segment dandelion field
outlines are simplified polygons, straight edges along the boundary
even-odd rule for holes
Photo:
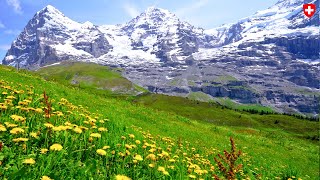
[[[171,113],[163,112],[141,106],[133,105],[128,102],[100,97],[77,89],[46,81],[40,77],[25,71],[18,72],[13,68],[0,66],[0,179],[213,179],[214,175],[223,179],[223,175],[214,159],[218,154],[230,149],[228,140],[230,136],[234,137],[237,147],[243,152],[237,162],[243,166],[236,172],[237,179],[316,179],[318,175],[318,144],[288,134],[275,131],[272,136],[267,132],[260,132],[259,134],[239,133],[235,127],[221,127],[205,122],[194,121]],[[310,130],[317,131],[316,122],[305,122],[314,127]]]

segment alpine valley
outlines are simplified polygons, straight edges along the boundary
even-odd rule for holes
[[[250,17],[244,18],[233,24],[228,24],[212,29],[205,30],[180,20],[175,14],[163,9],[151,7],[135,18],[125,24],[97,26],[89,22],[79,23],[70,19],[54,7],[49,5],[35,14],[11,46],[1,64],[34,70],[64,61],[72,60],[97,63],[103,65],[124,68],[123,76],[152,92],[185,97],[195,93],[206,94],[207,100],[218,100],[222,98],[229,98],[238,103],[251,104],[259,104],[271,107],[277,111],[288,113],[299,113],[311,116],[319,114],[320,83],[319,8],[319,0],[280,0],[276,4],[265,10],[257,12]],[[317,13],[310,19],[304,16],[301,9],[304,3],[317,3]]]

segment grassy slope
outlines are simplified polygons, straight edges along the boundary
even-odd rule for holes
[[[38,93],[41,93],[45,88],[51,98],[58,99],[65,97],[74,104],[86,106],[92,112],[98,112],[109,118],[116,127],[121,127],[135,125],[149,131],[155,135],[169,136],[175,138],[181,138],[188,141],[197,148],[201,149],[202,147],[218,149],[220,151],[224,149],[229,149],[228,140],[229,136],[235,137],[236,142],[241,149],[250,156],[250,162],[246,162],[244,166],[245,173],[249,174],[252,178],[254,174],[260,174],[264,177],[286,177],[293,175],[303,178],[307,178],[316,179],[319,175],[318,168],[319,170],[318,144],[296,137],[305,135],[307,129],[311,133],[318,133],[318,122],[302,121],[291,117],[271,115],[264,116],[245,114],[240,115],[246,120],[235,126],[227,126],[237,122],[239,117],[239,113],[223,109],[212,111],[208,108],[204,107],[202,113],[208,114],[208,118],[203,121],[199,121],[191,120],[175,114],[174,111],[170,112],[165,112],[154,110],[138,105],[133,105],[129,102],[112,99],[108,99],[90,94],[84,91],[63,86],[57,83],[44,81],[43,79],[28,75],[23,75],[7,68],[1,68],[0,73],[1,79],[17,83],[27,84],[35,86]],[[272,128],[270,126],[275,119],[280,119],[281,124]],[[186,106],[183,110],[184,112],[193,111],[192,107]],[[124,133],[124,128],[118,128],[119,134]],[[170,108],[178,109],[183,107],[175,107],[173,104]],[[266,127],[262,121],[269,122]],[[222,124],[225,124],[225,126],[217,126]]]
[[[134,84],[121,76],[120,72],[118,72],[114,69],[110,69],[109,67],[99,65],[92,63],[70,62],[62,62],[61,64],[52,66],[45,67],[38,70],[37,73],[44,77],[45,79],[49,80],[53,80],[66,85],[72,85],[76,87],[80,87],[99,94],[104,94],[108,95],[119,94],[135,95],[147,91],[142,88]]]

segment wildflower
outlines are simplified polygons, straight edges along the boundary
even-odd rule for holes
[[[5,124],[8,128],[17,127],[18,125],[7,122],[5,122]]]
[[[165,175],[169,175],[169,173],[170,172],[166,171],[161,172]]]
[[[27,119],[21,116],[15,115],[11,115],[10,117],[15,121],[24,121]]]
[[[108,153],[104,150],[102,149],[98,149],[96,150],[97,154],[98,154],[102,156],[104,156]]]
[[[127,144],[125,144],[126,149],[132,149],[132,146],[131,146]]]
[[[196,176],[194,175],[189,175],[188,177],[192,179],[196,179]]]
[[[110,146],[103,146],[102,150],[103,148],[105,150],[110,148]]]
[[[175,162],[177,160],[173,159],[170,159],[167,161],[171,162]]]
[[[78,127],[77,127],[73,129],[73,131],[79,134],[83,133],[82,132],[82,129]]]
[[[97,129],[99,130],[98,131],[102,132],[107,131],[108,131],[107,128],[101,127]]]
[[[45,148],[42,148],[40,151],[41,154],[46,154],[49,150]]]
[[[32,133],[31,131],[30,136],[34,138],[39,138],[37,133],[33,132]]]
[[[32,158],[28,158],[30,159],[25,159],[23,162],[23,164],[28,164],[32,165],[35,164],[35,160]]]
[[[101,136],[101,134],[97,133],[92,133],[91,132],[90,137],[100,138]]]
[[[6,110],[8,107],[6,105],[2,104],[0,104],[0,109]]]
[[[116,180],[130,180],[132,179],[124,175],[116,175]]]
[[[11,141],[15,142],[24,142],[28,141],[28,138],[16,138]]]
[[[156,165],[152,163],[148,165],[149,167],[154,168],[155,166]]]
[[[157,150],[155,148],[151,148],[149,151],[149,152],[153,153]]]
[[[50,150],[53,151],[61,151],[63,148],[63,146],[59,144],[54,144],[50,146]]]
[[[143,161],[143,159],[141,155],[136,155],[134,158],[134,159],[139,161]]]
[[[135,164],[139,163],[138,162],[138,161],[134,159],[133,162]]]
[[[161,172],[162,172],[166,171],[164,167],[160,166],[159,166],[157,170]]]
[[[155,161],[156,160],[156,156],[153,154],[149,154],[146,158],[147,159],[151,159],[149,160]]]
[[[165,151],[162,151],[162,155],[165,156],[167,156],[168,158],[169,155],[170,154]]]
[[[42,176],[40,180],[52,180],[50,177],[46,176]]]
[[[131,134],[129,134],[129,137],[133,139],[135,138],[135,135]]]
[[[125,136],[121,136],[121,139],[125,140],[127,138]]]
[[[140,140],[136,140],[135,143],[139,145],[140,143],[141,145],[141,141]]]
[[[50,123],[45,123],[44,126],[48,128],[53,128],[55,126]]]
[[[9,93],[6,92],[2,92],[2,95],[7,95]]]
[[[21,128],[14,128],[11,130],[10,131],[11,134],[17,134],[22,133],[25,131]]]
[[[11,99],[9,100],[13,99],[16,99],[16,97],[12,96],[7,96],[6,99]]]
[[[7,131],[6,127],[2,125],[0,125],[0,131],[4,131],[2,132]]]

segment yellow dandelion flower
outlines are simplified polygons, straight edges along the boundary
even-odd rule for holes
[[[152,153],[156,152],[156,149],[155,148],[152,148],[148,151]]]
[[[132,146],[127,144],[125,144],[125,148],[128,149],[132,149]]]
[[[7,131],[6,127],[2,125],[0,125],[0,131],[5,132],[3,131]]]
[[[25,159],[23,162],[23,164],[28,164],[32,165],[35,164],[35,160],[32,158],[28,158],[30,159]]]
[[[164,167],[160,166],[159,166],[157,170],[161,172],[162,172],[166,171]]]
[[[141,141],[140,140],[136,140],[135,143],[139,145],[140,143],[141,145]]]
[[[38,134],[34,132],[32,132],[31,131],[30,136],[34,138],[39,138]]]
[[[189,175],[188,177],[192,179],[196,179],[196,176],[194,175]]]
[[[136,155],[134,158],[134,159],[139,161],[143,161],[143,159],[141,155]]]
[[[175,167],[176,166],[171,165],[173,166],[167,166],[168,168],[173,170]]]
[[[54,180],[50,178],[51,177],[46,176],[42,176],[40,180]]]
[[[107,150],[105,149],[110,149],[110,146],[102,146],[104,147],[101,149]]]
[[[78,127],[77,127],[73,129],[73,131],[79,134],[83,133],[82,132],[82,129]]]
[[[97,131],[103,132],[108,131],[107,128],[101,127],[97,129],[99,130]]]
[[[17,127],[18,125],[10,123],[11,122],[5,122],[5,124],[8,128]]]
[[[154,168],[155,166],[156,165],[152,163],[148,165],[149,167]]]
[[[16,97],[14,96],[7,96],[6,99],[16,99]]]
[[[133,134],[129,134],[129,138],[130,138],[134,139],[135,137],[135,135]]]
[[[138,161],[134,159],[133,162],[135,164],[139,163],[138,162]]]
[[[132,179],[124,175],[116,175],[116,178],[115,176],[116,180],[130,180]]]
[[[7,95],[9,93],[6,92],[2,92],[2,95]]]
[[[45,148],[42,148],[40,151],[41,154],[46,154],[49,150]]]
[[[61,151],[63,148],[63,146],[59,144],[54,144],[50,146],[50,150],[53,151]]]
[[[165,175],[169,175],[169,173],[170,172],[166,171],[161,172]]]
[[[121,139],[125,140],[127,138],[125,136],[121,136]]]
[[[104,150],[102,149],[98,149],[96,150],[97,154],[98,154],[102,156],[104,156],[108,153]]]
[[[97,133],[92,133],[91,132],[90,137],[100,138],[101,136],[101,134]]]
[[[10,116],[12,120],[13,119],[15,121],[24,121],[27,119],[21,116],[16,115],[12,115]]]
[[[0,109],[6,110],[8,107],[6,105],[2,104],[0,105]]]
[[[53,127],[55,126],[50,123],[44,123],[44,126],[48,128],[55,128]]]
[[[40,108],[36,108],[35,111],[37,113],[43,113],[43,110]]]
[[[147,159],[151,159],[149,160],[155,161],[156,159],[156,155],[152,154],[150,154],[145,158]]]
[[[15,134],[24,133],[24,130],[21,128],[14,128],[11,130],[10,131],[11,134]]]
[[[16,138],[11,141],[15,142],[24,142],[28,141],[28,138]]]
[[[169,155],[169,153],[165,151],[162,151],[162,155],[168,157]]]
[[[173,159],[170,159],[167,161],[171,162],[175,162],[177,160]]]

